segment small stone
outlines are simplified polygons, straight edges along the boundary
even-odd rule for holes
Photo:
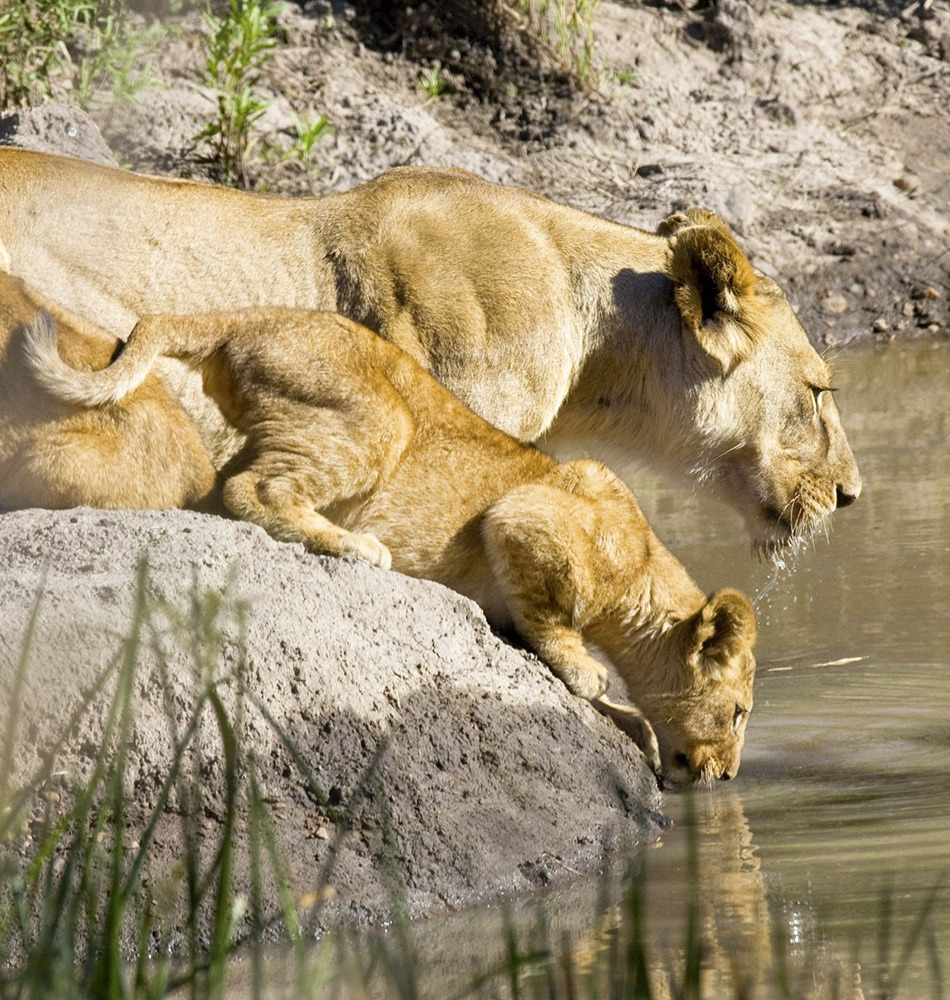
[[[919,182],[917,178],[909,174],[905,174],[894,181],[894,185],[900,190],[908,194],[913,193],[917,189]]]
[[[915,313],[915,308],[913,302],[908,301],[903,304],[902,308],[902,312],[903,316],[908,317],[912,317]]]
[[[322,826],[318,827],[314,834],[315,838],[321,840],[328,840],[330,836],[329,831],[326,826]]]
[[[940,324],[936,323],[930,323],[926,328],[926,332],[933,335],[937,334],[941,332],[941,328]]]
[[[889,329],[889,325],[886,319],[879,317],[872,322],[872,331],[880,333],[885,332]]]
[[[831,293],[822,300],[822,309],[828,313],[839,315],[847,311],[849,307],[847,300],[841,295],[837,293]]]
[[[919,294],[919,298],[930,300],[935,300],[940,298],[940,291],[932,286],[926,286]]]

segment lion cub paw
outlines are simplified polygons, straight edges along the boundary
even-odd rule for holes
[[[392,560],[390,550],[373,534],[346,533],[340,540],[340,555],[351,555],[365,560],[376,566],[386,570],[390,569]]]
[[[580,665],[560,666],[556,673],[572,693],[587,700],[595,699],[606,691],[609,683],[609,672],[604,665],[591,658],[589,664]]]
[[[644,755],[648,764],[655,774],[660,776],[662,768],[659,746],[654,730],[648,719],[637,709],[632,706],[617,704],[601,697],[591,699],[593,706],[606,715],[628,736],[634,741]]]

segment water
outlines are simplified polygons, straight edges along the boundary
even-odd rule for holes
[[[654,526],[707,589],[731,583],[755,594],[760,625],[755,709],[750,720],[742,769],[735,784],[714,791],[698,809],[702,896],[713,910],[724,899],[734,908],[733,923],[751,942],[762,906],[788,926],[788,939],[803,952],[847,948],[860,939],[863,955],[874,955],[883,893],[892,892],[896,939],[906,936],[937,880],[950,870],[950,345],[923,344],[861,350],[839,358],[839,403],[866,484],[860,502],[835,517],[831,536],[802,553],[792,571],[777,574],[744,558],[741,528],[734,516],[708,503],[675,504],[667,488],[636,486]],[[679,823],[649,866],[651,883],[665,888],[686,882],[684,800],[668,797],[667,808]],[[945,891],[938,899],[935,922],[946,975],[950,969],[950,905]],[[923,955],[908,970],[907,995],[932,996]]]
[[[736,998],[735,977],[774,982],[772,932],[791,963],[795,995],[839,996],[844,1000],[882,996],[878,956],[885,901],[891,900],[892,959],[903,975],[900,995],[915,1000],[936,995],[925,946],[903,963],[899,952],[940,879],[950,872],[950,345],[919,344],[850,351],[838,361],[839,404],[866,485],[859,503],[835,516],[829,539],[818,539],[783,573],[753,560],[739,518],[717,504],[629,475],[655,529],[707,590],[729,584],[756,596],[759,620],[757,693],[739,779],[694,797],[667,795],[666,808],[674,824],[639,860],[645,879],[647,936],[662,997],[665,964],[677,960],[690,893],[697,893],[708,946],[703,996]],[[422,995],[449,997],[504,954],[503,918],[499,907],[416,925]],[[617,912],[597,907],[605,883],[586,879],[576,886],[513,906],[509,916],[526,940],[542,906],[550,941],[568,940],[580,970],[606,945]],[[933,949],[950,979],[950,876],[932,911]],[[689,877],[690,837],[698,850],[698,880]],[[622,884],[622,863],[608,876],[613,890]]]

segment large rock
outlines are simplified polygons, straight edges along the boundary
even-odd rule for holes
[[[30,108],[12,109],[0,113],[0,145],[16,146],[54,154],[70,156],[113,167],[118,165],[112,152],[94,121],[81,109],[54,102]]]
[[[597,867],[612,843],[654,832],[659,801],[655,783],[634,745],[585,703],[571,696],[540,661],[494,636],[477,605],[438,585],[375,569],[363,563],[309,556],[300,546],[277,543],[253,525],[187,512],[114,512],[79,509],[61,512],[31,510],[0,514],[0,735],[8,724],[11,685],[32,609],[42,590],[21,712],[15,774],[22,780],[67,728],[68,719],[98,676],[115,661],[134,616],[136,567],[147,554],[149,625],[144,631],[136,684],[137,715],[128,772],[130,839],[135,841],[171,763],[172,730],[184,726],[196,696],[193,600],[209,593],[223,597],[211,663],[220,676],[232,675],[244,656],[249,691],[289,735],[332,803],[356,814],[329,879],[337,894],[328,912],[365,922],[381,920],[390,904],[392,885],[402,881],[412,913],[524,890]],[[243,752],[255,756],[296,895],[304,895],[321,882],[321,871],[338,839],[332,809],[305,787],[301,771],[251,698],[237,727]],[[224,786],[223,749],[210,714],[203,724],[199,768],[203,793],[199,827],[220,832]],[[100,698],[57,759],[63,788],[88,771],[101,740],[106,705]],[[180,819],[170,815],[153,846],[151,872],[171,867],[183,847]],[[173,795],[170,813],[200,808]],[[222,689],[236,719],[233,684]],[[246,861],[238,885],[247,888]]]

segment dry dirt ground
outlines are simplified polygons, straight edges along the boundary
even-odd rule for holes
[[[317,194],[350,187],[392,166],[409,163],[461,165],[493,181],[518,184],[619,221],[651,228],[673,209],[699,204],[717,210],[732,224],[756,263],[783,283],[816,343],[839,346],[859,337],[947,336],[950,283],[950,13],[944,0],[908,4],[722,1],[706,10],[683,3],[600,4],[596,28],[601,74],[597,92],[573,91],[559,74],[510,69],[464,35],[446,39],[393,12],[384,32],[363,5],[311,0],[284,10],[282,44],[260,87],[272,104],[263,122],[266,144],[288,146],[294,114],[327,114],[335,130],[317,146],[310,168],[265,157],[252,163],[252,180],[276,193]],[[343,802],[372,758],[384,730],[392,739],[377,796],[387,796],[413,911],[489,898],[595,866],[605,839],[650,831],[659,803],[636,751],[590,709],[569,697],[539,663],[493,637],[475,606],[439,588],[352,564],[315,559],[265,538],[257,529],[185,513],[114,514],[18,512],[0,517],[0,683],[7,686],[43,565],[50,570],[24,726],[27,748],[44,745],[89,681],[76,664],[103,665],[128,617],[135,559],[149,548],[156,595],[179,601],[194,566],[203,588],[222,588],[234,571],[240,596],[253,596],[252,657],[261,696],[303,746],[314,769]],[[209,178],[215,174],[193,145],[212,105],[198,87],[200,17],[194,13],[179,17],[156,59],[161,86],[141,93],[136,107],[96,110],[101,137],[81,112],[55,104],[0,120],[0,140],[118,162],[144,171]],[[328,819],[303,791],[260,715],[245,722],[280,812],[279,832],[300,892],[314,885],[331,841],[318,834]],[[358,814],[334,876],[337,910],[363,921],[380,919],[389,898],[377,811]],[[142,735],[134,761],[139,807],[153,801],[168,749]],[[167,698],[146,678],[141,693],[145,731],[166,732]],[[438,51],[452,89],[429,99],[416,82]],[[89,739],[72,748],[64,769],[71,775],[88,766]],[[175,858],[179,843],[171,816],[156,859]],[[209,753],[209,794],[214,800],[221,760]],[[187,665],[178,657],[179,689],[187,687]],[[32,760],[29,748],[20,755],[21,774]],[[205,820],[220,822],[212,802]]]

